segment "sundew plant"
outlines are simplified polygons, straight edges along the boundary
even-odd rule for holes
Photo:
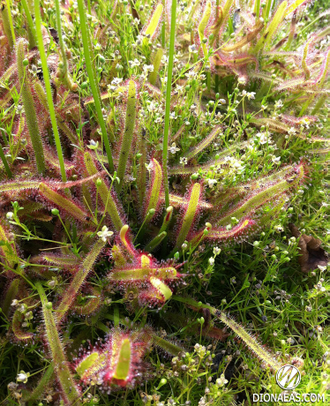
[[[0,405],[136,405],[160,406],[253,405],[253,394],[282,394],[283,390],[275,382],[275,374],[286,363],[298,367],[302,381],[292,394],[316,393],[323,405],[330,387],[329,262],[327,253],[330,244],[329,201],[329,90],[330,38],[328,1],[280,0],[189,0],[185,1],[95,0],[6,0],[1,3],[0,28]]]

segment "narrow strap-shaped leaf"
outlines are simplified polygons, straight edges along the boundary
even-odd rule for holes
[[[2,21],[3,29],[8,41],[8,44],[11,50],[12,50],[14,46],[15,40],[14,34],[12,30],[12,26],[11,12],[9,7],[7,6],[10,4],[7,0],[7,3],[2,3],[0,10],[1,17]]]
[[[210,231],[206,237],[207,238],[209,239],[220,240],[224,241],[237,239],[240,235],[245,234],[251,230],[251,228],[257,223],[253,220],[251,219],[247,219],[236,225],[236,226],[229,230],[225,229],[220,230],[214,229]]]
[[[148,24],[142,32],[144,34],[147,38],[143,39],[143,44],[146,45],[148,44],[148,39],[146,39],[149,38],[154,39],[157,34],[158,28],[159,28],[163,12],[163,5],[162,3],[158,3],[152,15]]]
[[[3,244],[4,245],[0,245],[0,259],[2,260],[1,256],[2,257],[3,257],[11,268],[13,268],[15,263],[17,263],[18,259],[16,251],[15,246],[10,240],[8,236],[8,233],[5,228],[0,225],[0,240]]]
[[[53,363],[50,363],[46,371],[41,378],[38,383],[36,387],[34,388],[32,393],[26,393],[25,395],[23,391],[23,397],[24,401],[29,402],[36,401],[42,397],[44,393],[46,385],[51,381],[54,375],[54,367]]]
[[[163,54],[163,49],[161,48],[159,48],[156,53],[154,57],[153,64],[153,70],[149,75],[149,80],[150,84],[155,85],[156,83],[157,78]]]
[[[287,1],[285,0],[278,7],[276,12],[271,21],[261,36],[254,50],[255,53],[259,52],[262,47],[266,47],[270,42],[274,34],[279,27],[285,17],[285,13],[287,6]]]
[[[153,343],[161,348],[168,353],[172,355],[177,356],[184,351],[184,349],[173,343],[169,341],[162,338],[155,334],[153,334]]]
[[[16,278],[10,282],[9,286],[6,292],[1,308],[2,308],[2,312],[7,316],[8,316],[10,309],[12,301],[14,300],[19,291],[20,279]]]
[[[80,315],[85,315],[83,316],[89,315],[96,311],[99,307],[101,304],[101,295],[100,291],[96,288],[92,287],[91,290],[91,294],[89,298],[85,304],[83,305],[78,305],[76,304],[73,308],[74,312]]]
[[[169,300],[171,298],[172,294],[172,292],[170,288],[163,282],[158,278],[154,277],[150,277],[150,282],[156,290],[157,289],[164,297],[165,301]]]
[[[127,106],[126,111],[126,115],[125,128],[122,141],[117,172],[117,175],[120,180],[118,187],[117,186],[119,192],[122,187],[124,177],[126,170],[127,161],[131,151],[134,129],[135,125],[136,111],[136,101],[137,97],[136,90],[136,85],[134,81],[130,79],[128,90]]]
[[[285,16],[287,17],[288,16],[296,10],[299,6],[308,1],[309,0],[295,0],[293,3],[288,6],[285,12]]]
[[[77,364],[76,369],[77,374],[78,374],[83,382],[88,383],[93,376],[106,366],[106,360],[107,352],[101,353],[95,350],[86,356]]]
[[[34,335],[32,332],[26,331],[22,328],[22,324],[24,321],[24,314],[19,311],[21,310],[17,309],[16,309],[13,316],[12,324],[12,328],[13,332],[18,340],[25,341],[31,340],[32,339]]]
[[[24,39],[19,39],[17,43],[17,65],[19,80],[20,84],[23,103],[26,114],[27,122],[29,133],[31,139],[38,172],[42,174],[45,172],[46,168],[42,141],[40,132],[38,124],[37,115],[35,108],[34,102],[30,88],[30,84],[28,82],[27,73],[24,66],[23,61],[25,57],[24,48]]]
[[[10,182],[5,182],[0,185],[0,191],[1,193],[8,192],[8,193],[17,192],[30,189],[38,189],[40,182],[41,181],[14,181]]]
[[[114,192],[112,191],[110,192],[106,184],[102,178],[101,183],[98,187],[101,199],[105,207],[105,211],[107,211],[116,230],[119,231],[124,224],[121,217],[119,212],[118,205],[114,198]],[[84,157],[85,163],[86,168],[89,175],[94,175],[98,173],[98,171],[89,152],[86,152]]]
[[[200,22],[198,26],[198,32],[200,41],[204,56],[205,58],[207,55],[207,50],[206,45],[204,42],[205,35],[204,33],[206,29],[209,22],[209,20],[211,16],[212,6],[211,1],[208,1],[205,6],[203,14]]]
[[[195,183],[192,188],[190,193],[189,202],[184,215],[180,228],[176,242],[175,249],[180,249],[190,231],[197,213],[197,211],[201,194],[201,186],[199,183]]]
[[[130,283],[147,281],[148,278],[157,276],[160,279],[168,280],[173,279],[177,279],[177,272],[175,268],[171,267],[161,267],[163,268],[147,267],[141,266],[141,267],[122,269],[115,269],[110,273],[109,278],[110,281],[115,282],[117,281]]]
[[[209,234],[212,228],[212,227],[211,223],[207,222],[205,225],[205,228],[199,232],[189,241],[190,249],[192,251],[196,249],[201,243]]]
[[[101,128],[102,136],[108,159],[109,169],[112,174],[114,170],[112,155],[108,136],[102,112],[102,107],[99,87],[97,81],[95,66],[92,62],[93,58],[93,50],[91,44],[91,40],[89,30],[89,25],[87,24],[86,13],[85,5],[83,0],[77,0],[80,20],[80,26],[83,45],[84,51],[84,59],[93,96],[94,102],[99,124]]]
[[[125,338],[121,343],[117,364],[113,377],[116,379],[123,380],[127,380],[130,369],[131,360],[132,354],[131,342],[129,338]]]
[[[267,202],[272,199],[288,190],[292,187],[297,185],[304,178],[305,174],[304,168],[302,164],[298,164],[291,173],[287,173],[285,177],[279,181],[275,182],[271,182],[265,187],[260,190],[253,192],[244,200],[231,210],[226,212],[226,215],[217,221],[217,225],[225,225],[230,223],[231,217],[235,217],[238,219],[249,216],[253,211]]]
[[[77,265],[77,257],[74,255],[60,256],[55,254],[47,253],[46,254],[42,254],[34,257],[31,259],[31,263],[47,262],[58,266],[65,267],[71,267],[71,268]]]
[[[146,247],[145,246],[146,251],[150,252],[157,248],[159,245],[164,239],[167,235],[167,232],[165,231],[163,231],[160,233],[150,241]]]
[[[41,301],[46,333],[47,342],[50,348],[52,360],[57,377],[62,389],[65,402],[71,405],[80,405],[81,403],[79,399],[80,394],[73,377],[70,371],[69,366],[64,353],[64,349],[59,336],[53,313],[51,302],[48,302],[47,297],[40,282],[37,282],[36,285]]]
[[[152,167],[151,171],[152,173],[150,185],[148,193],[147,202],[147,204],[145,210],[145,216],[149,213],[152,208],[156,211],[160,200],[160,193],[162,185],[163,176],[162,169],[160,165],[156,159],[152,159]],[[149,216],[149,221],[151,220],[151,216]]]
[[[60,209],[63,210],[71,216],[83,222],[85,222],[88,216],[86,212],[80,208],[77,204],[73,202],[73,200],[67,198],[53,190],[44,183],[40,183],[39,188],[41,195],[45,197],[49,201],[55,205]]]
[[[67,137],[72,144],[77,144],[78,142],[77,138],[77,134],[72,131],[70,127],[66,124],[66,122],[61,116],[58,111],[55,110],[55,113],[58,127],[59,127]],[[44,108],[48,109],[47,95],[46,94],[44,89],[39,81],[37,81],[34,86],[36,93],[37,97],[38,95],[39,100],[44,107]]]
[[[146,165],[147,159],[146,138],[145,140],[146,132],[143,128],[140,135],[139,145],[139,149],[138,150],[140,155],[137,175],[137,179],[138,193],[140,206],[140,210],[141,214],[143,210],[143,203],[145,199],[146,191],[146,176],[147,170]]]
[[[206,137],[198,144],[189,151],[184,155],[186,158],[190,159],[195,156],[212,143],[217,136],[218,136],[221,131],[222,127],[218,125],[212,130],[210,134]]]
[[[163,224],[162,225],[159,233],[161,234],[162,232],[166,231],[171,221],[173,213],[173,206],[168,206],[170,207],[167,207],[165,215],[163,220]]]
[[[69,286],[65,291],[64,295],[57,309],[57,321],[60,322],[70,308],[75,299],[75,298],[81,287],[85,281],[97,258],[106,243],[100,238],[91,249],[89,253],[81,265],[80,269],[78,271],[75,275]]]
[[[307,42],[304,48],[302,60],[302,67],[305,74],[305,78],[307,81],[310,77],[310,71],[307,64],[306,60],[308,55],[308,52],[310,45],[314,38],[312,36]]]
[[[190,298],[182,297],[175,295],[172,298],[182,303],[185,303],[198,309],[202,308],[209,309],[212,315],[216,317],[225,324],[236,333],[239,338],[243,341],[252,352],[268,365],[275,371],[279,369],[281,365],[281,363],[277,361],[274,355],[269,351],[264,348],[257,340],[257,339],[248,333],[243,326],[242,326],[224,313],[211,306],[203,304],[194,300]]]

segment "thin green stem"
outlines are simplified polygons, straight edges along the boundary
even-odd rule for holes
[[[11,1],[7,0],[6,1],[8,12],[8,18],[10,26],[10,27],[13,43],[14,46],[16,44],[16,40],[15,35],[13,24],[11,13],[10,2]]]
[[[55,0],[56,12],[56,23],[59,41],[61,52],[63,67],[61,70],[64,77],[65,75],[66,77],[68,67],[67,66],[67,60],[65,51],[65,47],[62,34],[61,17],[61,12],[59,0]]]
[[[80,21],[80,25],[83,43],[85,62],[88,76],[93,95],[95,107],[99,123],[101,130],[104,143],[108,159],[109,168],[111,173],[115,172],[114,171],[113,161],[107,132],[102,112],[100,95],[97,86],[93,71],[91,59],[91,55],[89,45],[89,39],[88,35],[86,18],[85,13],[85,8],[83,0],[78,0],[78,5]]]
[[[3,162],[8,178],[12,178],[13,177],[6,158],[3,151],[1,144],[0,145],[0,157]]]
[[[23,7],[26,17],[28,25],[29,44],[29,48],[31,49],[36,46],[37,46],[37,36],[34,23],[32,18],[27,0],[22,0],[22,3]]]
[[[280,363],[273,355],[260,345],[256,338],[251,335],[238,323],[224,313],[209,305],[204,304],[196,301],[190,298],[181,297],[173,294],[172,299],[189,305],[195,308],[202,308],[209,309],[211,314],[216,317],[220,320],[235,332],[239,337],[249,348],[252,352],[270,366],[273,370],[277,370],[281,365]]]
[[[165,202],[165,206],[168,207],[169,205],[169,194],[168,171],[167,167],[168,157],[168,144],[170,121],[170,114],[171,96],[173,63],[175,48],[175,36],[176,14],[177,0],[172,0],[171,17],[170,44],[169,52],[169,56],[167,78],[166,98],[165,115],[164,131],[163,144],[163,162],[164,182]]]
[[[162,23],[161,34],[161,40],[162,48],[165,48],[166,38],[166,34],[165,17]],[[164,9],[165,11],[166,4],[165,0],[163,0]]]
[[[48,105],[52,127],[54,135],[57,152],[59,160],[61,175],[63,182],[67,181],[62,150],[60,138],[57,126],[55,110],[53,102],[51,86],[50,79],[47,62],[47,59],[43,43],[42,27],[42,23],[40,13],[40,0],[35,0],[34,4],[35,6],[35,20],[37,36],[39,52],[42,65],[43,75],[45,86]]]

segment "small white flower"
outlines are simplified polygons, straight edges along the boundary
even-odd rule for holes
[[[134,61],[129,61],[129,64],[131,68],[133,68],[139,66],[140,66],[140,61],[137,59],[132,60]]]
[[[210,257],[209,259],[209,263],[212,267],[213,266],[215,261],[213,257]]]
[[[181,149],[177,148],[175,143],[172,143],[170,147],[168,148],[171,153],[172,154],[174,154]]]
[[[217,180],[215,179],[210,179],[206,180],[208,181],[208,186],[211,187],[215,186],[217,184]]]
[[[279,157],[273,156],[272,158],[272,162],[276,164],[280,164],[280,161],[281,157]]]
[[[279,108],[283,107],[283,103],[282,100],[279,100],[275,102],[275,108],[279,109]]]
[[[154,66],[152,65],[144,65],[143,68],[144,73],[147,74],[149,72],[153,72],[154,70]]]
[[[195,44],[193,44],[188,47],[189,48],[189,52],[192,53],[197,53],[198,51]]]
[[[170,119],[174,119],[173,120],[177,118],[176,114],[174,113],[176,112],[171,112],[170,115]]]
[[[180,157],[180,164],[185,165],[188,163],[188,159],[185,157]]]
[[[18,300],[16,299],[14,299],[11,304],[11,306],[17,306],[18,304]]]
[[[280,225],[278,225],[274,227],[276,232],[278,232],[279,233],[284,231],[284,228]]]
[[[265,134],[267,133],[262,132],[261,133],[257,133],[256,135],[259,139],[260,144],[263,144],[267,143],[268,139],[267,135]]]
[[[99,144],[97,140],[96,143],[94,140],[90,140],[90,145],[87,147],[90,149],[95,150],[97,149]]]
[[[288,131],[289,136],[290,135],[294,135],[296,133],[296,129],[294,127],[290,127]]]
[[[247,80],[246,79],[245,77],[241,76],[238,78],[238,83],[242,85],[245,85]]]
[[[108,230],[107,226],[103,226],[101,232],[100,230],[97,234],[102,240],[102,241],[106,242],[107,238],[113,235],[113,232]]]
[[[261,105],[261,109],[264,110],[266,110],[268,106],[266,105]]]
[[[221,249],[220,248],[216,246],[216,247],[213,248],[213,251],[214,255],[219,255],[221,251]]]
[[[248,99],[248,100],[255,99],[255,97],[256,93],[254,92],[248,92],[246,95]]]
[[[7,212],[6,217],[8,220],[9,220],[13,219],[14,213],[12,212]]]
[[[27,383],[26,382],[28,381],[29,373],[25,373],[24,371],[20,371],[20,372],[17,376],[16,380],[19,382]]]
[[[220,387],[224,386],[227,382],[228,384],[228,382],[227,378],[226,380],[224,374],[222,374],[216,381],[216,385]]]
[[[21,304],[18,310],[19,310],[19,312],[24,314],[26,312],[27,308],[26,304],[22,303],[24,304]]]
[[[225,99],[221,99],[219,100],[220,104],[225,105],[226,104],[226,100]]]
[[[193,70],[191,70],[185,73],[185,74],[188,79],[195,79],[197,76],[198,74],[199,73]],[[201,75],[200,76],[201,78]]]
[[[115,77],[117,78],[114,78],[111,82],[112,85],[117,86],[121,83],[123,79],[121,78]]]

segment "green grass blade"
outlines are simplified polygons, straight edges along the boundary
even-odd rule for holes
[[[39,0],[35,0],[35,18],[37,35],[39,52],[42,65],[43,75],[45,86],[50,116],[53,131],[55,140],[56,148],[58,156],[60,166],[61,176],[64,183],[67,180],[66,175],[62,150],[60,138],[57,125],[56,118],[55,110],[53,102],[51,86],[46,54],[43,42],[43,38],[41,26],[42,26],[40,11],[40,7]]]
[[[94,74],[92,64],[91,54],[89,44],[89,40],[87,28],[88,27],[86,19],[85,10],[85,6],[82,0],[78,0],[78,5],[80,21],[80,26],[82,37],[86,67],[93,96],[94,102],[99,124],[101,128],[102,135],[107,155],[110,172],[113,173],[114,171],[113,161],[110,146],[109,140],[102,112],[100,95],[99,91]]]
[[[175,39],[176,17],[177,0],[172,0],[171,17],[170,45],[169,52],[168,66],[167,79],[166,98],[165,113],[164,132],[163,143],[163,163],[164,181],[165,203],[166,207],[170,206],[169,201],[169,193],[168,172],[167,168],[168,156],[168,143],[170,124],[170,117],[171,95],[172,82],[173,64],[175,48]]]

